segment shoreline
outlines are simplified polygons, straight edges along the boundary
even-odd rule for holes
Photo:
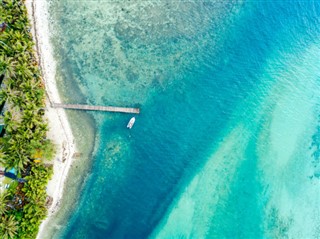
[[[50,44],[50,37],[48,7],[48,3],[46,0],[42,1],[26,0],[25,4],[27,8],[29,20],[31,24],[31,29],[35,45],[36,57],[37,57],[42,76],[42,81],[44,82],[46,94],[46,116],[49,128],[47,138],[51,139],[56,146],[57,151],[52,163],[53,163],[54,173],[47,186],[47,195],[52,197],[52,203],[48,210],[48,214],[45,220],[40,225],[37,237],[38,239],[42,238],[47,224],[58,209],[60,205],[60,201],[63,195],[64,186],[68,175],[68,173],[73,161],[73,156],[76,151],[75,141],[72,133],[71,128],[64,109],[59,109],[51,108],[50,106],[52,102],[61,102],[55,79],[56,69],[56,63],[53,54],[52,47]]]

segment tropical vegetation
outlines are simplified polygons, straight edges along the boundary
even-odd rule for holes
[[[53,145],[46,137],[48,127],[44,118],[45,98],[45,91],[34,50],[34,46],[27,15],[27,11],[23,0],[0,0],[0,77],[2,81],[0,93],[0,106],[5,102],[4,112],[1,117],[4,123],[5,134],[0,140],[0,164],[9,169],[13,168],[17,171],[18,177],[23,178],[27,182],[12,182],[9,188],[0,194],[0,238],[16,238],[22,239],[35,238],[40,224],[47,214],[46,203],[47,199],[46,186],[52,174],[52,166],[45,163],[54,153]]]

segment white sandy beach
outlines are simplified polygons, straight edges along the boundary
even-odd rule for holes
[[[43,79],[45,85],[47,96],[46,116],[48,120],[49,126],[48,138],[52,140],[57,146],[57,153],[53,161],[54,165],[54,174],[47,187],[47,194],[53,198],[53,202],[48,211],[48,217],[41,224],[37,238],[44,238],[44,229],[50,218],[58,209],[63,192],[64,184],[69,170],[72,163],[72,159],[75,152],[76,148],[70,126],[65,113],[63,109],[55,109],[50,107],[50,102],[61,102],[55,80],[56,64],[53,56],[53,52],[50,43],[50,36],[48,12],[48,2],[43,0],[38,1],[34,0],[26,0],[26,4],[30,21],[32,25],[32,32],[36,42],[39,61],[41,66]]]

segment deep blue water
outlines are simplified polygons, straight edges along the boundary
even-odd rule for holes
[[[72,72],[64,81],[73,80],[73,84],[78,84],[82,95],[89,104],[137,105],[142,109],[132,130],[125,127],[130,115],[93,113],[96,123],[96,130],[99,137],[96,141],[97,150],[92,157],[92,170],[74,210],[67,218],[67,223],[55,236],[59,238],[305,238],[317,238],[319,231],[320,214],[318,202],[320,193],[319,178],[312,168],[316,168],[319,161],[313,147],[318,125],[318,98],[320,74],[320,3],[310,1],[282,1],[216,2],[207,1],[175,2],[82,2],[78,4],[66,0],[64,4],[54,0],[51,9],[58,28],[55,41],[59,42],[61,48],[57,57],[63,67]],[[73,100],[69,94],[68,101]]]

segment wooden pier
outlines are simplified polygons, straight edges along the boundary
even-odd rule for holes
[[[91,105],[73,104],[69,104],[55,103],[51,103],[51,106],[54,108],[61,108],[70,109],[83,110],[98,111],[117,112],[124,113],[139,114],[141,109],[137,108],[117,107],[109,106],[95,106]]]

